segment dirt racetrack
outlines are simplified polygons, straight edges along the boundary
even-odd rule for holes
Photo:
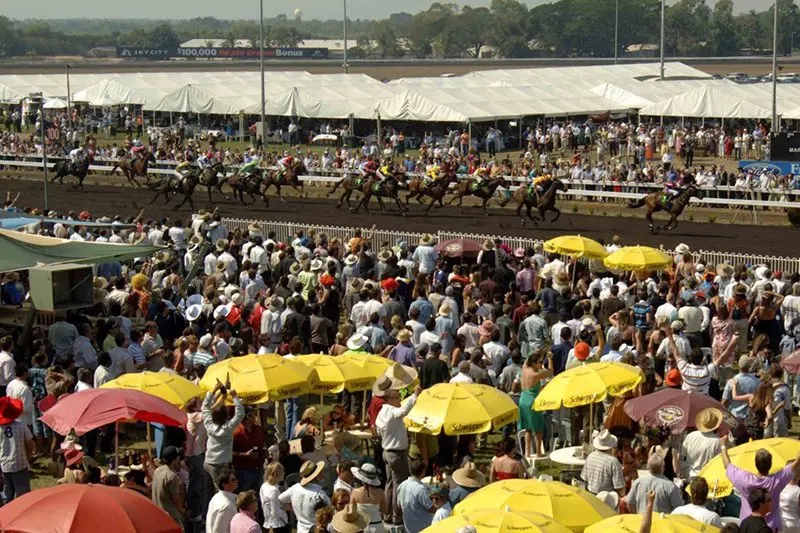
[[[579,234],[596,239],[609,239],[615,234],[620,236],[625,244],[642,244],[672,248],[682,242],[695,249],[764,254],[792,257],[800,256],[800,231],[794,228],[751,225],[692,223],[683,219],[675,230],[665,234],[651,235],[644,219],[582,215],[564,212],[557,223],[540,223],[538,228],[531,226],[523,227],[510,209],[493,209],[487,218],[476,208],[466,207],[463,214],[458,208],[433,209],[428,217],[422,214],[419,206],[412,203],[412,212],[402,218],[395,210],[388,214],[380,214],[373,200],[372,214],[361,213],[354,215],[345,209],[337,210],[333,201],[324,199],[298,198],[288,191],[284,206],[273,196],[268,209],[261,203],[244,207],[233,201],[227,201],[215,194],[215,205],[224,216],[250,219],[344,226],[370,227],[373,223],[382,229],[420,232],[441,230],[504,236],[522,236],[545,239],[564,234]],[[73,189],[71,184],[49,184],[49,208],[62,213],[87,209],[95,216],[120,214],[128,217],[143,209],[146,217],[188,217],[190,210],[188,204],[179,211],[174,210],[179,200],[173,198],[168,205],[163,202],[163,197],[153,204],[153,192],[143,189],[88,185],[85,192]],[[3,190],[21,194],[17,206],[43,206],[43,185],[41,181],[1,178],[0,186]],[[194,194],[195,208],[209,208],[207,194],[203,187]]]

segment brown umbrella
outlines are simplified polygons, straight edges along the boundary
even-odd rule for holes
[[[482,245],[480,242],[470,239],[451,239],[436,244],[434,248],[438,253],[444,257],[454,258],[467,257],[477,257],[478,253],[482,250]]]
[[[720,434],[727,434],[733,421],[731,416],[722,404],[709,396],[678,389],[667,388],[641,397],[628,400],[624,406],[624,412],[632,419],[653,427],[668,427],[673,434],[678,434],[688,427],[695,427],[695,417],[701,410],[711,407],[720,410],[724,416],[723,421],[719,428]]]

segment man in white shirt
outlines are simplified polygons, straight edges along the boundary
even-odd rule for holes
[[[297,533],[308,533],[316,530],[316,508],[331,505],[328,496],[317,482],[321,477],[324,471],[324,462],[305,461],[299,471],[300,481],[279,495],[278,500],[285,505],[290,504],[297,519]]]
[[[721,452],[719,438],[716,432],[723,420],[722,412],[715,408],[707,408],[698,412],[695,418],[695,424],[696,430],[689,433],[683,440],[680,447],[678,475],[684,479],[690,479],[698,476],[703,467]]]
[[[390,503],[386,518],[387,523],[402,524],[402,517],[396,510],[397,489],[402,482],[409,477],[408,436],[403,420],[413,407],[422,389],[418,384],[412,395],[406,400],[405,404],[401,404],[400,396],[397,390],[386,391],[384,398],[385,402],[376,418],[375,426],[377,433],[381,438],[381,442],[387,475],[385,489],[386,501]]]
[[[706,480],[701,477],[694,477],[690,484],[691,503],[676,508],[672,511],[671,515],[685,515],[701,523],[710,525],[722,529],[722,524],[721,519],[717,513],[707,509],[706,504],[709,488]]]
[[[28,367],[23,363],[15,367],[16,377],[7,385],[6,395],[11,398],[22,400],[23,412],[18,420],[31,429],[33,424],[35,415],[34,402],[32,391],[27,382],[28,378]]]
[[[92,329],[88,324],[82,323],[77,326],[79,334],[73,344],[72,352],[76,369],[87,367],[93,371],[97,368],[97,362],[96,351],[91,341],[92,334]]]
[[[7,336],[0,340],[0,396],[5,395],[7,386],[15,377],[15,368],[16,364],[14,359],[10,352],[13,347],[13,340],[11,336]]]
[[[236,499],[234,492],[238,487],[238,480],[233,471],[227,468],[222,468],[216,475],[214,481],[215,486],[219,487],[219,490],[210,500],[206,517],[206,525],[205,529],[206,533],[230,533],[230,527],[231,519],[237,514]]]
[[[460,361],[458,369],[460,371],[454,376],[450,379],[449,383],[474,383],[474,381],[469,374],[471,368],[471,364],[469,360]]]

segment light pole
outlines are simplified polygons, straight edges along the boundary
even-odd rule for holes
[[[615,24],[614,47],[614,64],[618,64],[618,59],[619,45],[618,41],[619,19],[619,0],[616,0],[615,5]]]
[[[32,105],[38,106],[40,114],[40,133],[42,145],[42,155],[44,179],[44,205],[45,213],[49,210],[48,199],[48,186],[47,165],[46,142],[45,114],[44,103],[44,98],[41,92],[29,94],[29,100]]]
[[[349,68],[347,56],[348,52],[347,19],[347,0],[343,0],[343,11],[344,15],[343,28],[344,54],[344,63],[343,67],[344,69],[344,73],[348,73],[348,68]]]
[[[664,58],[665,50],[665,0],[661,0],[661,22],[660,45],[660,79],[663,81],[665,78],[664,74],[665,74]]]
[[[68,64],[65,66],[66,70],[66,78],[67,100],[67,119],[71,125],[72,124],[71,111],[71,101],[70,78],[70,70],[71,66]]]
[[[266,130],[265,107],[265,102],[266,98],[265,93],[265,83],[264,60],[264,23],[263,0],[259,0],[260,8],[260,40],[259,44],[260,52],[259,56],[260,64],[261,99],[261,131],[262,147],[264,144]]]
[[[775,0],[774,9],[773,34],[773,50],[772,73],[772,129],[773,135],[777,134],[780,130],[778,122],[777,103],[777,55],[778,33],[778,1]]]

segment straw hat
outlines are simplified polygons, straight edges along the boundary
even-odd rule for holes
[[[364,284],[363,280],[359,278],[353,278],[350,283],[350,287],[352,291],[357,292],[361,290]]]
[[[712,432],[717,430],[723,421],[723,414],[719,409],[712,407],[708,407],[698,412],[695,418],[695,427],[702,432]]]
[[[491,336],[495,329],[494,323],[490,320],[485,320],[478,328],[478,334],[483,337],[491,337]]]
[[[617,438],[606,429],[603,429],[593,438],[592,443],[593,447],[597,450],[602,451],[607,451],[616,448],[617,444]]]
[[[319,259],[315,259],[311,261],[310,268],[311,271],[316,272],[322,270],[324,266],[323,262]]]
[[[285,301],[280,297],[275,295],[270,298],[269,305],[270,310],[274,312],[280,311],[283,307]]]
[[[79,451],[81,451],[83,448],[78,442],[79,437],[73,427],[65,437],[64,441],[60,445],[60,449],[65,451],[72,449]]]
[[[389,376],[385,375],[385,374],[377,378],[377,379],[373,385],[372,390],[373,395],[379,397],[383,397],[387,391],[392,390],[392,381]]]
[[[244,298],[241,293],[236,293],[232,294],[231,301],[232,305],[237,306],[242,305],[244,302]]]
[[[258,224],[252,223],[250,224],[249,224],[247,228],[249,233],[261,233],[261,228]]]
[[[322,461],[317,462],[311,461],[306,461],[301,467],[299,472],[300,478],[300,485],[304,486],[310,483],[319,477],[323,472],[325,463]]]
[[[404,365],[396,364],[386,369],[385,375],[391,380],[391,389],[404,389],[414,385],[418,378],[418,373],[416,369]]]
[[[369,340],[366,336],[362,334],[356,333],[348,339],[347,344],[348,349],[353,350],[362,350]]]
[[[351,266],[357,263],[358,262],[358,258],[357,256],[353,254],[348,254],[344,259],[344,264],[347,266]]]
[[[224,239],[220,239],[216,241],[215,246],[217,251],[222,252],[224,251],[228,244],[228,241]]]
[[[438,315],[444,317],[449,317],[452,312],[452,307],[448,304],[444,304],[439,308]]]
[[[393,255],[392,251],[388,249],[382,249],[377,255],[377,259],[384,262],[388,261]]]
[[[683,243],[681,243],[675,247],[675,253],[680,254],[684,254],[690,251],[690,250],[689,246]]]
[[[673,321],[672,321],[670,326],[673,331],[680,331],[684,330],[685,326],[684,322],[681,320],[675,320]]]
[[[290,269],[290,274],[296,275],[301,271],[301,267],[300,263],[296,262],[291,264]]]
[[[359,533],[364,531],[369,525],[369,520],[365,513],[358,511],[356,504],[349,504],[341,511],[337,512],[334,516],[331,524],[334,530],[338,533]]]
[[[223,272],[226,270],[226,266],[224,262],[220,261],[218,263],[217,261],[216,268],[217,272]]]
[[[407,329],[402,329],[397,333],[396,337],[397,341],[402,343],[403,342],[407,342],[411,339],[412,335],[411,331]]]
[[[213,316],[215,320],[220,320],[218,319],[226,318],[230,313],[232,307],[231,304],[223,304],[225,305],[220,305],[215,308],[213,312]]]
[[[484,251],[485,250],[492,250],[496,247],[495,246],[494,242],[490,239],[486,239],[483,243],[482,247]]]
[[[379,477],[378,469],[371,463],[365,463],[360,467],[351,467],[351,472],[355,478],[365,484],[373,486],[380,486],[381,483]]]
[[[618,510],[619,498],[619,494],[615,491],[601,491],[596,494],[597,498],[604,502],[607,506],[615,510]]]
[[[460,486],[468,488],[478,488],[483,486],[487,483],[484,474],[477,469],[474,463],[470,462],[463,467],[455,471],[452,475],[453,481]]]
[[[428,246],[432,244],[434,240],[433,236],[429,234],[423,234],[421,238],[420,239],[419,245],[422,246]]]
[[[106,289],[108,285],[108,281],[103,277],[99,276],[94,278],[94,282],[93,282],[95,290],[96,289]]]

